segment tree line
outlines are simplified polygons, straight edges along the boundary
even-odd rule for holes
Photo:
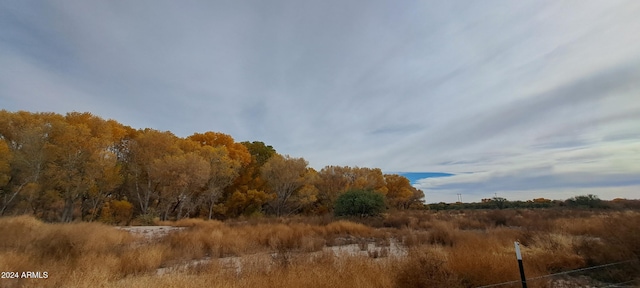
[[[423,192],[411,186],[407,178],[394,174],[384,174],[377,168],[338,166],[327,166],[318,171],[310,167],[305,159],[280,154],[271,146],[259,141],[237,142],[229,135],[217,132],[196,133],[182,139],[170,132],[151,129],[135,129],[113,120],[105,120],[90,113],[75,112],[64,115],[53,113],[12,112],[0,109],[0,215],[30,214],[47,221],[69,222],[76,220],[124,223],[134,219],[176,219],[191,217],[224,219],[247,215],[262,215],[321,214],[332,213],[337,197],[353,189],[373,191],[383,196],[388,207],[397,209],[422,208]]]
[[[617,198],[608,201],[600,199],[597,195],[589,194],[585,195],[580,195],[569,198],[565,200],[554,200],[543,198],[537,198],[525,201],[510,201],[503,197],[483,198],[481,202],[471,203],[464,203],[460,202],[452,203],[445,203],[443,202],[425,205],[429,210],[461,210],[484,209],[525,209],[548,208],[567,208],[590,209],[601,209],[636,210],[640,209],[640,200]]]

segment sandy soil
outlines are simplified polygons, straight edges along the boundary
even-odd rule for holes
[[[122,230],[127,231],[135,235],[141,235],[148,239],[157,238],[162,237],[168,234],[169,232],[174,231],[185,229],[185,227],[161,226],[119,226],[115,228]]]
[[[336,256],[341,257],[362,256],[376,258],[399,257],[403,257],[407,255],[407,251],[401,247],[394,239],[385,247],[378,246],[374,243],[338,245],[336,246],[324,247],[322,251],[307,253],[309,256],[314,257],[321,255],[321,253],[332,253]],[[157,274],[159,275],[187,269],[201,265],[205,265],[213,261],[217,261],[222,267],[235,270],[238,274],[243,268],[243,263],[263,261],[271,259],[272,260],[278,257],[278,253],[258,253],[256,254],[212,259],[208,257],[201,259],[176,264],[170,267],[165,267],[157,269]],[[177,231],[188,228],[186,227],[160,226],[119,226],[115,228],[132,233],[134,235],[139,235],[143,236],[147,239],[155,239],[163,237],[173,231]]]

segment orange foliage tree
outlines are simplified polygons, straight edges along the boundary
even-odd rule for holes
[[[222,211],[228,217],[235,217],[241,215],[249,215],[262,213],[263,205],[274,198],[273,194],[266,193],[268,188],[265,181],[260,172],[261,168],[272,156],[276,155],[276,150],[271,146],[259,141],[240,143],[245,146],[251,155],[251,162],[247,165],[242,166],[239,171],[239,174],[231,185],[225,189],[228,196],[225,200]]]

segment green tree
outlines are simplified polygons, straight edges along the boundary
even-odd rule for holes
[[[380,214],[385,211],[386,207],[385,202],[384,195],[377,192],[366,190],[350,190],[339,196],[335,203],[334,212],[336,216],[358,216],[362,217],[367,216],[375,216]]]

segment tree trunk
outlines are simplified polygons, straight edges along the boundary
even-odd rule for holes
[[[68,199],[65,199],[65,204],[63,210],[61,221],[67,223],[72,221],[73,219],[73,209],[74,203],[73,199],[70,198],[66,198]]]

